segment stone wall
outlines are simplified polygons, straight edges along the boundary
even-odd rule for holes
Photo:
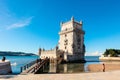
[[[47,57],[51,59],[53,58],[54,59],[58,58],[57,57],[56,50],[54,49],[52,50],[47,50],[43,51],[43,49],[40,54],[41,59],[43,59]]]
[[[3,61],[0,60],[0,75],[3,74],[1,75],[5,74],[3,75],[7,74],[12,73],[10,62],[10,61],[7,60]]]
[[[74,55],[67,55],[69,61],[73,61],[77,60],[75,61],[80,60],[84,60],[84,58],[82,54],[77,54],[79,55],[76,54]]]

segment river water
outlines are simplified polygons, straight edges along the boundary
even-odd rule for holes
[[[72,63],[66,64],[54,65],[50,65],[50,67],[49,72],[62,73],[74,73],[83,72],[87,72],[87,66],[90,64],[99,64],[100,63],[99,60],[99,56],[85,56],[85,58],[87,62],[83,64],[84,63]],[[12,68],[12,72],[15,74],[19,74],[20,72],[20,67],[26,65],[26,64],[39,58],[39,56],[6,56],[6,59],[9,60],[10,60]],[[0,56],[0,59],[2,59],[2,56]]]

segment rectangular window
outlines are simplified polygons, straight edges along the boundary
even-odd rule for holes
[[[66,45],[65,48],[66,50]]]

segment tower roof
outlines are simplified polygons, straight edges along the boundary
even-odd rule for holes
[[[72,15],[71,20],[72,21],[74,21],[74,17]]]
[[[70,18],[72,19],[66,22],[61,22],[60,24],[61,26],[67,24],[72,23],[70,22],[76,23],[80,25],[84,24],[83,23],[82,21],[78,22],[77,20],[76,22],[73,16]]]

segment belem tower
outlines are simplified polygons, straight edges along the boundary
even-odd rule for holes
[[[55,49],[50,50],[46,50],[39,48],[39,54],[41,59],[43,59],[47,57],[51,59],[51,60],[55,60],[57,61],[61,60],[65,62],[85,62],[84,55],[85,55],[85,51],[84,38],[85,31],[82,28],[83,23],[82,21],[78,22],[74,20],[74,17],[72,17],[70,21],[64,23],[62,22],[60,23],[61,29],[59,33],[59,38],[60,36],[58,43],[58,44],[55,48]]]

